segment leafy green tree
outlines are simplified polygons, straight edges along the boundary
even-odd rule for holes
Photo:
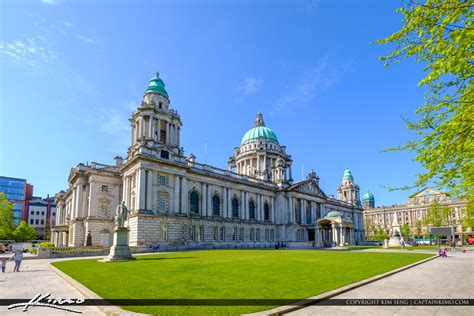
[[[0,239],[7,240],[12,239],[14,226],[13,227],[13,222],[14,218],[13,211],[14,205],[8,201],[8,200],[4,192],[0,192]]]
[[[462,211],[462,215],[461,222],[464,230],[466,230],[469,228],[474,228],[474,199],[470,198],[466,206]]]
[[[374,240],[378,241],[382,241],[388,238],[388,235],[383,227],[379,227],[376,231],[374,238]]]
[[[435,201],[430,205],[424,222],[426,225],[430,225],[436,227],[450,225],[449,219],[450,217],[451,211],[449,207],[445,207],[441,206],[438,202]]]
[[[401,227],[401,233],[402,237],[406,240],[410,239],[411,235],[411,230],[409,225],[407,224],[403,224]]]
[[[23,242],[28,240],[32,240],[36,239],[37,235],[37,233],[35,227],[27,225],[25,221],[21,221],[19,226],[17,226],[13,232],[13,236],[16,241],[19,242]]]
[[[421,238],[422,234],[421,221],[418,220],[416,223],[416,238]]]
[[[420,188],[431,186],[448,191],[452,195],[458,197],[467,197],[474,196],[474,90],[473,86],[474,66],[473,55],[474,31],[474,2],[470,0],[427,0],[423,2],[416,0],[411,0],[396,11],[403,15],[403,28],[384,39],[376,41],[380,44],[396,44],[395,49],[390,53],[379,58],[387,65],[409,57],[424,65],[426,75],[418,84],[426,88],[425,104],[417,109],[415,120],[405,120],[408,129],[414,131],[414,139],[404,144],[388,150],[409,150],[416,153],[416,159],[424,168],[424,172],[418,175],[415,184],[398,189]]]
[[[427,238],[426,239],[430,238],[430,234],[429,229],[426,229],[426,230],[423,235],[423,238]]]

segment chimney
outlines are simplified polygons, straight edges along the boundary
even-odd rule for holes
[[[115,166],[118,167],[124,166],[123,165],[123,158],[119,156],[115,156],[117,157],[114,157],[115,162]]]

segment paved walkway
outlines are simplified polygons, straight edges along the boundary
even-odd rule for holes
[[[51,293],[51,297],[56,298],[83,298],[85,297],[51,269],[49,263],[54,260],[40,259],[32,259],[30,260],[23,260],[21,266],[19,273],[13,272],[14,262],[10,261],[7,265],[7,269],[5,273],[0,273],[0,298],[5,299],[30,299],[39,293],[44,294]],[[29,307],[27,312],[23,312],[21,307],[9,311],[6,306],[0,306],[0,315],[8,316],[13,315],[76,315],[78,314],[42,307]],[[99,308],[92,306],[78,306],[73,308],[80,311],[85,315],[105,315]]]
[[[442,299],[449,298],[465,298],[474,299],[474,252],[470,251],[466,253],[458,252],[454,254],[450,251],[447,258],[438,258],[388,277],[337,296],[332,299],[387,299],[406,298],[429,299],[438,298]],[[314,305],[292,312],[287,315],[376,315],[380,316],[387,315],[469,315],[474,315],[474,307],[428,306],[412,306],[408,307],[402,306],[326,306]]]

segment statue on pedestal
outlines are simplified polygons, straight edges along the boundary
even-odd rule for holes
[[[392,223],[391,235],[389,240],[388,245],[390,247],[401,247],[401,241],[400,226],[398,218],[398,213],[394,213],[394,217]]]
[[[123,201],[121,204],[117,206],[115,214],[115,228],[114,233],[113,244],[107,257],[102,260],[106,262],[115,261],[126,261],[136,259],[132,257],[128,241],[129,228],[125,226],[126,222],[128,227],[128,209]]]

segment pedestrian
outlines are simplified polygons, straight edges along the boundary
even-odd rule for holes
[[[457,252],[456,251],[456,243],[454,240],[451,245],[453,253]]]
[[[20,272],[20,268],[21,262],[23,258],[23,251],[19,249],[16,252],[10,259],[14,259],[15,263],[14,272]]]
[[[402,239],[401,244],[402,250],[406,249],[405,248],[405,243],[404,239]]]
[[[4,258],[3,257],[1,266],[2,270],[2,274],[3,273],[5,272],[7,260]]]

